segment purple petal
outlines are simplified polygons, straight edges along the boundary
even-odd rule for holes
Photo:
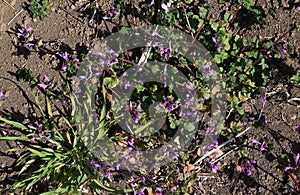
[[[24,36],[24,34],[22,33],[16,33],[18,38],[21,38],[19,37]]]
[[[290,166],[287,166],[285,169],[286,172],[292,169],[294,169]]]
[[[249,118],[250,121],[252,121],[256,119],[252,116],[250,117]]]
[[[27,26],[24,22],[24,25],[25,31],[30,33],[31,31],[32,33],[33,28],[31,26]]]
[[[144,191],[145,191],[146,188],[144,186],[138,194],[139,195],[145,195]]]
[[[104,20],[106,20],[111,19],[109,17],[105,16],[101,18]]]
[[[247,176],[251,176],[252,173],[251,172],[249,169],[246,169],[246,174]]]
[[[61,68],[62,71],[66,71],[67,70],[67,66],[65,65],[64,64]]]
[[[35,44],[33,44],[29,42],[26,44],[28,48],[29,48],[34,45]]]
[[[68,57],[69,54],[66,52],[61,55],[59,56],[62,58],[67,61],[69,60]]]
[[[217,42],[215,37],[213,37],[212,40],[215,45],[217,45]]]
[[[213,172],[217,172],[218,168],[218,166],[217,165],[213,165],[215,166],[211,166],[213,167],[211,168]]]
[[[49,86],[43,83],[41,83],[37,85],[39,86],[39,87],[45,90],[45,89]]]
[[[0,91],[0,101],[2,99],[4,95],[3,91]]]
[[[35,144],[36,140],[36,136],[34,136],[30,139],[32,143],[33,141]]]
[[[298,165],[300,165],[300,160],[299,162],[300,157],[300,153],[299,152],[296,156],[295,160],[295,164]]]
[[[256,164],[256,160],[253,159],[249,161],[252,162],[250,163]]]
[[[253,138],[251,142],[254,144],[262,144],[260,142],[254,139]]]
[[[279,53],[279,54],[283,55],[287,53],[288,51],[286,49],[282,49]]]
[[[262,145],[265,143],[262,143],[259,149],[260,152],[265,151],[266,151],[266,148]]]
[[[79,59],[77,58],[73,58],[72,61],[75,62],[79,62]]]

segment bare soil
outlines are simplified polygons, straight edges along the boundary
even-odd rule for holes
[[[53,69],[56,65],[52,55],[28,54],[17,47],[17,38],[14,32],[16,25],[26,23],[34,28],[36,34],[40,35],[46,42],[47,46],[59,50],[63,48],[69,51],[78,50],[83,53],[88,45],[117,30],[114,25],[102,22],[98,25],[88,23],[89,18],[87,14],[80,11],[88,1],[83,0],[79,3],[69,0],[60,0],[53,2],[52,8],[44,20],[32,20],[27,11],[22,11],[11,23],[10,21],[19,11],[24,9],[24,1],[6,0],[13,8],[1,0],[0,2],[0,90],[5,91],[5,100],[0,109],[3,114],[11,114],[14,119],[20,122],[27,121],[29,116],[38,115],[30,106],[29,99],[33,99],[30,88],[25,86],[18,87],[15,73],[22,67],[30,68],[40,74],[46,73],[52,79],[62,83],[62,77]],[[256,24],[245,24],[245,28],[241,29],[241,34],[250,39],[254,37],[261,39],[277,38],[288,31],[284,39],[294,46],[293,54],[284,61],[273,64],[273,71],[278,72],[282,79],[272,87],[272,91],[277,91],[268,97],[266,105],[262,114],[268,122],[266,129],[253,129],[245,134],[242,139],[246,146],[254,138],[258,140],[267,139],[274,144],[274,154],[286,154],[291,157],[300,152],[299,132],[295,129],[300,123],[300,101],[288,101],[293,98],[300,98],[300,88],[287,82],[287,77],[300,68],[300,33],[296,31],[288,32],[294,22],[300,22],[300,12],[295,9],[300,6],[299,1],[258,0],[257,4],[266,14],[263,20],[267,24],[263,27]],[[294,185],[287,174],[283,174],[276,169],[278,163],[271,154],[265,154],[250,148],[250,158],[257,159],[257,170],[250,178],[238,170],[238,159],[233,151],[224,158],[220,169],[216,174],[210,173],[210,177],[199,175],[197,187],[200,194],[291,194],[288,188]],[[0,189],[14,181],[17,172],[14,168],[16,155],[7,155],[6,150],[12,147],[17,143],[6,143],[0,142]],[[214,6],[212,11],[217,16],[224,10],[228,9],[233,13],[238,6],[217,5],[216,0],[211,0],[207,3]],[[253,107],[248,103],[244,103],[243,107],[250,113],[256,113],[255,108],[261,108],[262,100],[254,98],[250,101]],[[112,5],[112,1],[99,2],[103,10],[107,9]],[[234,149],[237,143],[233,143],[223,149],[225,153]],[[269,12],[268,7],[274,8],[273,16]],[[132,20],[140,20],[137,16],[132,15]],[[1,130],[6,127],[0,127],[0,134],[7,135]],[[123,182],[120,186],[126,186]]]

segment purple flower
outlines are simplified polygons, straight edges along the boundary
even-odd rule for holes
[[[218,146],[218,142],[219,141],[215,140],[213,142],[213,147],[215,150]]]
[[[138,194],[139,195],[145,195],[144,191],[145,191],[146,188],[144,186]]]
[[[44,90],[49,86],[43,83],[39,83],[38,86]]]
[[[214,165],[211,167],[212,171],[216,173],[218,169],[218,166],[216,165]]]
[[[73,58],[72,61],[75,62],[79,62],[79,59],[77,58]]]
[[[300,131],[300,126],[299,124],[296,128],[296,131]]]
[[[29,48],[35,44],[28,42],[26,44],[28,48]]]
[[[165,38],[163,36],[159,35],[157,31],[156,30],[152,30],[152,36],[157,36],[161,38]]]
[[[177,189],[177,186],[173,186],[170,190],[171,191],[173,191]]]
[[[247,176],[251,176],[252,173],[251,172],[249,169],[245,169],[246,173]]]
[[[45,72],[43,75],[43,77],[47,80],[45,81],[50,81],[50,80],[46,74]]]
[[[66,71],[67,69],[67,65],[63,65],[61,68],[62,71]]]
[[[300,165],[300,154],[299,152],[296,156],[295,160],[295,164],[298,165]]]
[[[185,87],[190,90],[194,90],[194,86],[190,81],[188,84],[187,83]]]
[[[19,29],[16,29],[20,32],[18,33],[16,33],[19,39],[21,36],[24,36],[24,34],[23,30]]]
[[[150,4],[150,6],[155,4],[155,0],[152,0]]]
[[[254,139],[253,139],[250,141],[254,144],[262,144],[260,142]]]
[[[126,81],[126,82],[124,86],[125,89],[129,89],[127,88],[131,86],[130,81]]]
[[[51,137],[51,135],[48,135],[46,138],[47,142]]]
[[[256,164],[256,160],[252,159],[249,161],[253,164]]]
[[[252,116],[250,117],[249,118],[250,121],[254,121],[255,119],[256,118]]]
[[[262,143],[259,149],[260,152],[267,151],[267,150],[264,146],[263,147],[264,143]]]
[[[133,185],[130,185],[133,187],[131,187],[134,195],[136,195],[136,191]]]
[[[300,11],[300,7],[297,7],[296,10],[299,11]]]
[[[162,192],[164,190],[160,187],[156,187],[156,192]]]
[[[288,167],[285,167],[285,172],[290,171],[288,170],[294,169],[290,166],[286,166]]]
[[[263,97],[263,104],[265,104],[267,100],[266,101],[266,97]]]
[[[101,18],[104,20],[106,20],[111,19],[109,17],[105,16]]]
[[[0,101],[2,99],[4,95],[3,91],[0,91]]]
[[[38,41],[39,40],[39,36],[37,35],[35,35],[34,38],[34,40]]]
[[[264,123],[266,126],[268,123],[268,122],[267,118],[265,118]]]
[[[286,49],[282,49],[279,53],[279,54],[283,55],[287,53],[288,51]]]
[[[119,162],[116,166],[116,168],[115,168],[117,171],[120,170],[120,165]]]
[[[154,42],[154,44],[153,42],[151,46],[153,47],[157,47],[161,45],[161,43],[159,42]]]
[[[62,58],[67,61],[69,60],[68,57],[69,54],[66,52],[61,55],[59,56]]]
[[[105,57],[105,54],[101,52],[97,52],[97,56],[98,55],[102,57]]]
[[[178,104],[175,102],[171,104],[168,108],[168,112],[170,112],[176,109],[177,107],[178,109]]]
[[[25,31],[31,33],[33,30],[33,28],[29,26],[27,26],[24,22],[24,25]]]
[[[215,37],[212,37],[212,40],[215,45],[217,45],[217,42]]]
[[[30,140],[31,142],[36,143],[36,136],[33,136]]]
[[[116,9],[114,8],[111,9],[111,13],[113,13],[115,15],[119,14],[118,13]]]
[[[29,128],[35,130],[37,129],[33,126],[29,124],[28,127]]]

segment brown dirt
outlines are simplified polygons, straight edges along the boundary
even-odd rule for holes
[[[11,113],[13,118],[21,122],[25,121],[29,115],[37,112],[30,107],[24,92],[32,90],[27,87],[18,88],[14,73],[21,67],[29,68],[41,74],[46,73],[50,77],[61,83],[62,79],[53,68],[56,64],[50,59],[54,56],[48,55],[40,57],[35,54],[27,56],[15,47],[18,38],[12,33],[17,24],[21,24],[25,21],[29,25],[33,27],[36,33],[46,41],[54,41],[52,46],[69,50],[74,50],[91,43],[115,30],[112,25],[105,26],[103,22],[99,25],[88,25],[88,19],[79,12],[85,2],[75,3],[69,0],[65,1],[60,0],[53,4],[52,9],[43,21],[31,19],[27,11],[23,11],[10,25],[6,25],[22,7],[24,1],[6,0],[15,8],[13,9],[3,1],[0,1],[0,73],[0,89],[5,91],[5,102],[0,108],[3,113],[7,114]],[[299,101],[287,101],[292,98],[300,96],[300,88],[296,87],[284,82],[287,73],[291,74],[300,68],[299,62],[300,56],[300,32],[293,31],[284,38],[294,46],[294,54],[279,64],[274,64],[274,70],[278,69],[280,74],[282,74],[283,84],[278,83],[272,87],[272,91],[279,90],[276,94],[268,98],[263,114],[268,120],[268,129],[255,129],[245,134],[245,144],[249,144],[252,137],[259,139],[267,138],[274,143],[274,152],[278,154],[285,153],[291,157],[300,152],[299,131],[294,130],[300,123]],[[237,158],[232,153],[224,158],[222,167],[213,178],[199,176],[199,183],[208,194],[289,194],[286,186],[294,186],[286,174],[283,174],[276,170],[277,161],[253,149],[249,156],[257,159],[258,170],[250,177],[236,172]],[[266,23],[265,29],[256,24],[241,30],[243,36],[250,38],[256,37],[260,39],[271,37],[278,37],[283,33],[288,31],[292,23],[300,21],[300,11],[296,11],[295,7],[300,6],[296,0],[292,5],[285,1],[259,0],[258,3],[267,14],[267,6],[274,5],[275,15],[268,14],[264,19]],[[15,156],[6,154],[6,150],[11,147],[7,144],[0,142],[0,189],[13,179],[13,164]],[[214,14],[218,15],[220,11],[227,9],[226,5],[214,7]],[[101,4],[103,10],[109,7],[111,0]],[[261,107],[261,101],[254,98],[253,102],[256,107]],[[234,145],[229,145],[223,152],[230,151]],[[216,5],[216,1],[210,0],[209,4]],[[237,6],[233,6],[229,9],[234,12]],[[26,95],[32,100],[31,93]],[[1,132],[6,127],[0,127]]]

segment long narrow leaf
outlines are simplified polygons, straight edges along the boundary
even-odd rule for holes
[[[15,127],[19,128],[23,130],[28,130],[28,128],[22,124],[21,123],[9,120],[8,119],[0,118],[0,121],[4,121],[3,122],[11,125]]]
[[[25,141],[30,139],[26,136],[8,136],[6,137],[0,137],[0,141]]]

